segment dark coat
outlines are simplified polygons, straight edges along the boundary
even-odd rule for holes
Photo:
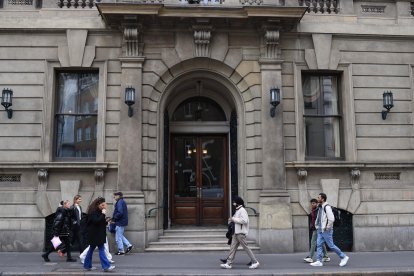
[[[72,218],[70,210],[62,207],[58,207],[55,214],[55,218],[53,224],[53,235],[56,236],[69,236],[70,234],[72,222]]]
[[[97,212],[90,214],[88,214],[87,221],[87,232],[88,244],[91,245],[98,246],[103,245],[106,241],[106,222],[105,215],[100,212],[102,211],[97,211]]]
[[[226,238],[228,239],[228,245],[231,245],[232,241],[232,238],[235,232],[235,226],[234,222],[230,222],[228,225],[228,230],[226,234]]]
[[[123,198],[120,198],[116,203],[114,209],[112,221],[114,222],[116,226],[123,226],[123,227],[128,225],[128,213],[127,206]]]

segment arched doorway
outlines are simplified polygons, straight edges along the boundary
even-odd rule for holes
[[[222,95],[222,87],[213,81],[199,79],[189,81],[175,89],[181,94],[171,102],[167,109],[166,114],[171,114],[168,116],[169,164],[168,168],[169,174],[169,215],[171,225],[214,225],[225,224],[228,216],[230,188],[230,156],[229,151],[230,120],[232,107]]]

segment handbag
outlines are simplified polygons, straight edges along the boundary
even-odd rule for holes
[[[58,236],[54,236],[51,240],[52,243],[55,249],[60,245],[62,244],[62,242]]]

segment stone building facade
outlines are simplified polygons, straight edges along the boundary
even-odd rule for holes
[[[414,82],[414,2],[407,0],[203,0],[199,1],[173,0],[100,1],[0,0],[0,90],[12,89],[13,93],[12,118],[0,113],[0,251],[39,251],[44,247],[45,219],[53,213],[60,200],[70,199],[79,192],[83,197],[84,210],[93,197],[104,195],[110,203],[113,191],[122,190],[129,205],[130,224],[128,234],[138,250],[143,250],[166,229],[179,225],[223,225],[231,210],[231,196],[238,194],[244,198],[252,214],[250,238],[255,240],[263,252],[295,252],[308,250],[307,216],[310,198],[324,190],[331,205],[339,207],[349,220],[347,230],[351,237],[351,249],[357,251],[414,250]],[[381,117],[384,90],[393,93],[393,105],[385,120]],[[131,115],[125,102],[125,92],[129,87],[136,91]],[[281,92],[280,104],[273,109],[269,92]]]

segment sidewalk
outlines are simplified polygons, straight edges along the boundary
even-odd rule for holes
[[[94,264],[99,270],[85,273],[80,262],[74,263],[66,263],[65,258],[61,258],[54,254],[50,255],[51,263],[45,263],[41,257],[41,253],[0,253],[0,275],[23,275],[28,276],[51,275],[146,275],[256,275],[287,275],[291,276],[318,275],[365,275],[376,276],[385,275],[389,276],[394,275],[403,276],[414,275],[414,251],[404,251],[402,252],[390,252],[348,253],[350,259],[346,267],[338,267],[339,259],[334,253],[330,252],[331,261],[323,267],[314,268],[302,261],[307,253],[281,254],[256,254],[261,266],[255,270],[251,270],[245,265],[250,261],[244,252],[238,252],[232,269],[226,270],[219,267],[219,258],[225,257],[223,252],[213,253],[135,253],[124,256],[114,256],[116,268],[114,272],[104,273],[99,263],[97,254],[94,255]],[[72,256],[77,257],[77,252]]]

